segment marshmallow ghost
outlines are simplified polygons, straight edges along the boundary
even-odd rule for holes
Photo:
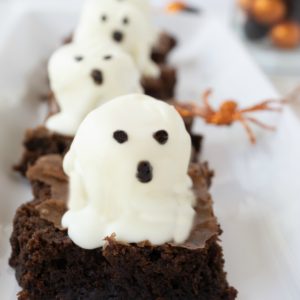
[[[149,8],[147,10],[147,2],[143,0],[89,0],[86,4],[78,27],[74,35],[74,41],[87,44],[95,41],[100,42],[105,40],[113,43],[131,55],[143,75],[153,77],[158,77],[160,73],[158,66],[151,60],[151,51],[158,37],[158,33],[152,25],[150,19],[150,15],[145,13]]]
[[[67,135],[75,135],[78,127],[88,113],[99,106],[116,97],[130,93],[134,93],[143,92],[140,82],[140,74],[130,56],[119,49],[108,45],[89,47],[82,46],[75,44],[70,44],[64,46],[55,52],[49,62],[48,72],[49,71],[50,84],[60,108],[60,112],[47,120],[46,124],[47,128],[56,132]]]
[[[193,192],[191,178],[187,175],[191,149],[191,141],[181,117],[173,107],[165,103],[144,95],[133,94],[114,99],[89,114],[80,127],[72,145],[64,160],[64,169],[70,179],[69,210],[63,217],[62,222],[63,226],[67,228],[70,238],[79,246],[86,249],[91,249],[103,246],[105,237],[115,234],[116,240],[124,242],[135,243],[148,240],[153,244],[161,244],[172,241],[179,243],[184,242],[188,237],[193,224],[195,197]]]

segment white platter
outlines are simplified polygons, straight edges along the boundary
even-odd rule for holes
[[[209,161],[216,174],[212,190],[215,202],[215,210],[224,231],[222,238],[229,280],[239,291],[239,300],[297,300],[300,296],[299,277],[300,271],[300,242],[298,237],[300,205],[300,126],[298,120],[290,109],[286,108],[282,115],[263,114],[259,115],[265,122],[276,123],[279,131],[272,133],[257,130],[258,142],[256,146],[251,146],[244,131],[240,125],[222,129],[204,125],[200,119],[194,128],[206,136],[203,157]],[[48,57],[64,35],[69,33],[76,23],[78,11],[76,9],[62,8],[58,3],[56,8],[41,5],[34,8],[25,6],[11,17],[9,29],[1,40],[0,47],[0,164],[1,168],[0,179],[0,299],[10,300],[15,299],[18,289],[13,272],[7,265],[10,250],[8,242],[13,215],[20,203],[30,200],[31,196],[28,185],[11,171],[11,165],[16,162],[21,152],[21,140],[25,129],[39,123],[44,114],[43,108],[36,98],[45,89],[45,63]],[[208,16],[199,17],[187,15],[179,16],[157,16],[157,23],[177,36],[180,43],[171,60],[180,70],[180,80],[178,86],[178,99],[197,100],[204,89],[211,87],[215,90],[213,102],[216,106],[220,100],[231,98],[240,100],[241,105],[245,106],[266,98],[278,97],[277,93],[240,44],[231,33],[213,18]]]

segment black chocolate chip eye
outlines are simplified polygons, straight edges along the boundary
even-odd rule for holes
[[[157,131],[157,132],[153,134],[154,139],[160,144],[163,145],[167,143],[169,136],[167,131],[163,130],[161,130]]]
[[[128,135],[125,131],[119,130],[117,131],[115,131],[113,135],[113,137],[118,143],[122,144],[128,141]]]
[[[123,20],[123,24],[126,25],[130,24],[129,23],[129,18],[127,17],[126,16]]]
[[[77,55],[79,56],[75,56],[75,60],[79,62],[83,60],[83,56]]]
[[[103,14],[101,17],[101,21],[106,22],[108,18],[107,15]]]
[[[112,55],[107,55],[102,58],[105,60],[111,60],[112,59]]]

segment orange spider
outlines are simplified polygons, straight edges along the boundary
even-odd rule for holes
[[[175,107],[182,117],[194,117],[196,116],[204,119],[207,124],[213,124],[219,126],[229,126],[236,122],[240,122],[245,129],[250,139],[251,143],[255,144],[256,140],[255,136],[251,128],[248,123],[253,123],[265,129],[270,130],[275,130],[275,127],[270,126],[265,124],[258,120],[252,117],[247,116],[247,113],[255,112],[260,111],[268,111],[281,112],[283,108],[279,107],[273,107],[269,104],[281,104],[285,101],[270,100],[266,100],[260,103],[245,109],[239,109],[237,101],[229,100],[221,104],[219,110],[214,110],[209,102],[209,98],[212,93],[212,90],[207,90],[203,95],[203,106],[198,106],[194,103],[182,104],[176,104]]]
[[[197,8],[193,7],[192,7],[188,5],[183,1],[174,1],[170,3],[166,6],[166,11],[170,13],[176,13],[184,11],[188,12],[192,12],[196,13],[200,11]]]

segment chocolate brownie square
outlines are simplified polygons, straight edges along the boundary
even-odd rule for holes
[[[44,126],[39,126],[35,128],[27,130],[25,136],[23,143],[24,150],[20,162],[14,166],[14,170],[20,173],[25,176],[28,168],[35,163],[38,158],[48,154],[58,154],[64,156],[69,149],[71,144],[73,140],[73,137],[61,135],[50,131]]]
[[[18,209],[14,221],[13,233],[11,237],[12,253],[9,264],[16,270],[16,277],[22,289],[19,295],[19,299],[150,299],[170,299],[231,300],[236,298],[237,291],[228,284],[224,270],[224,261],[219,239],[221,232],[212,208],[212,201],[208,191],[208,186],[211,179],[211,173],[206,164],[191,164],[189,172],[194,184],[194,189],[197,196],[196,218],[189,239],[182,245],[167,243],[160,246],[154,246],[147,242],[136,244],[118,243],[113,236],[107,238],[105,247],[92,250],[85,250],[75,245],[60,224],[61,218],[66,210],[66,203],[68,188],[68,180],[62,169],[62,157],[55,155],[42,157],[33,167],[28,170],[27,174],[33,185],[34,200],[23,205]]]
[[[156,44],[153,48],[152,53],[152,57],[153,61],[159,64],[161,70],[161,74],[159,78],[148,78],[146,77],[142,78],[142,85],[144,89],[146,94],[155,98],[163,100],[167,100],[173,98],[175,94],[175,89],[177,80],[176,69],[173,67],[167,64],[167,59],[171,51],[175,48],[177,44],[176,39],[163,31],[160,35]]]
[[[152,51],[152,60],[157,63],[160,64],[166,63],[169,53],[176,47],[177,43],[176,39],[172,36],[165,32],[160,33],[160,34],[156,44],[153,48]]]
[[[159,78],[143,77],[141,81],[141,83],[144,89],[145,94],[153,97],[157,99],[166,100],[172,99],[174,96],[175,92],[175,88],[177,80],[176,75],[176,71],[173,67],[166,65],[160,65],[161,74]]]

